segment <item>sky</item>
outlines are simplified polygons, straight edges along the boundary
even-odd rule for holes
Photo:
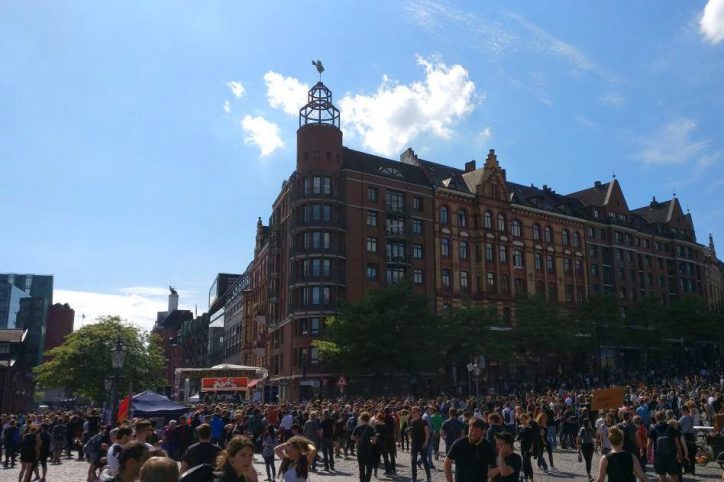
[[[399,1],[100,2],[84,1],[46,2],[11,0],[0,2],[0,248],[0,271],[55,275],[54,302],[68,303],[76,309],[76,328],[109,313],[150,329],[157,311],[165,310],[169,284],[179,289],[181,308],[207,310],[209,289],[217,273],[242,273],[252,258],[257,217],[267,220],[282,183],[294,170],[298,111],[306,101],[306,90],[319,79],[311,60],[321,59],[326,69],[323,78],[340,110],[345,146],[396,159],[409,146],[422,158],[462,168],[470,159],[484,160],[488,149],[494,149],[511,182],[550,186],[560,193],[575,192],[616,176],[631,208],[676,196],[692,212],[699,243],[711,232],[724,250],[724,0],[634,2],[508,1],[493,2]]]

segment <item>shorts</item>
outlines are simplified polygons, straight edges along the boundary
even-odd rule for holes
[[[661,461],[654,460],[654,470],[657,475],[679,475],[679,464],[674,460],[667,459],[669,460],[659,460]]]

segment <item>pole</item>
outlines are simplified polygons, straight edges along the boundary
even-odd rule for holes
[[[112,385],[111,406],[111,425],[116,425],[118,412],[118,389],[119,369],[114,369],[113,381]]]

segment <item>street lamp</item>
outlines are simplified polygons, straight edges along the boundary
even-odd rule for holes
[[[471,391],[471,384],[470,380],[473,375],[475,376],[476,398],[480,396],[479,395],[478,378],[480,374],[480,369],[477,363],[468,363],[467,366],[469,382],[469,391]]]
[[[111,350],[111,361],[113,370],[111,402],[111,424],[115,425],[117,416],[117,400],[118,382],[121,370],[123,368],[126,356],[126,349],[119,336],[114,346]]]

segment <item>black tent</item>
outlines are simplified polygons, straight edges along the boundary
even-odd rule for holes
[[[188,408],[152,391],[145,391],[133,396],[132,402],[132,415],[135,417],[176,417],[188,412]]]

